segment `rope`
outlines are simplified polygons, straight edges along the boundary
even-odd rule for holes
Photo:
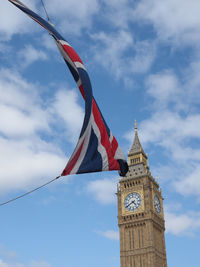
[[[53,182],[62,176],[60,175],[44,184],[32,190],[25,193],[14,198],[2,203],[0,203],[0,206],[3,206],[11,202],[16,201],[16,200],[26,196],[38,190],[43,187],[44,187]]]
[[[49,17],[46,9],[44,4],[43,0],[41,0],[42,6],[43,4],[44,11],[45,11],[48,22],[50,22],[50,18]]]

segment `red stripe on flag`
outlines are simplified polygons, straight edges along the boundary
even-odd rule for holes
[[[93,100],[93,111],[94,119],[99,129],[101,136],[101,142],[102,146],[106,149],[108,160],[109,166],[109,170],[120,170],[120,166],[117,160],[114,159],[114,155],[111,148],[111,145],[107,131],[102,119],[100,112],[94,99]]]
[[[70,46],[66,45],[62,45],[63,48],[67,54],[73,62],[79,62],[83,64],[83,63],[79,56],[74,49]]]
[[[63,171],[61,175],[62,176],[64,176],[70,174],[70,173],[74,167],[78,160],[81,152],[82,150],[82,149],[85,139],[84,139],[80,147],[74,156],[67,165]]]
[[[113,139],[111,145],[113,154],[114,156],[119,145],[118,144],[114,136],[113,135]]]
[[[81,94],[85,101],[84,89],[82,83],[79,87],[79,89]]]

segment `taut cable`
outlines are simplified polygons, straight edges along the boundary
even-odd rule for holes
[[[3,206],[11,202],[16,201],[16,200],[26,196],[38,190],[43,187],[44,187],[53,182],[62,176],[60,175],[44,184],[32,190],[25,193],[14,198],[2,203],[0,203],[0,206]]]

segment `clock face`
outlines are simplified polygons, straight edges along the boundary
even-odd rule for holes
[[[127,195],[124,201],[124,206],[126,210],[131,211],[135,211],[140,207],[142,199],[141,198],[140,194],[135,192],[132,193],[128,194],[130,195]]]
[[[160,214],[161,212],[161,206],[160,201],[157,195],[155,195],[154,198],[154,204],[155,210],[158,211],[156,212]]]

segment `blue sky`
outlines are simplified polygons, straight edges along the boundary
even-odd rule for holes
[[[200,19],[199,15],[200,5],[199,0],[142,0],[138,1],[124,0],[67,0],[44,1],[50,17],[57,29],[75,49],[83,60],[91,79],[94,95],[108,124],[126,155],[133,141],[134,129],[134,119],[138,122],[139,136],[145,151],[148,155],[151,173],[159,181],[165,199],[166,239],[168,267],[199,267],[198,257],[200,241],[200,145],[199,141],[200,133],[200,94],[199,90],[200,84]],[[80,131],[84,114],[84,103],[74,82],[50,36],[45,31],[6,0],[2,0],[0,11],[0,197],[1,203],[6,200],[42,184],[60,174],[65,166],[73,150]],[[25,198],[0,208],[0,267],[107,267],[120,267],[117,218],[116,185],[119,178],[117,172],[90,174],[64,177],[47,187]],[[44,11],[39,0],[24,0],[24,3],[44,17]]]

